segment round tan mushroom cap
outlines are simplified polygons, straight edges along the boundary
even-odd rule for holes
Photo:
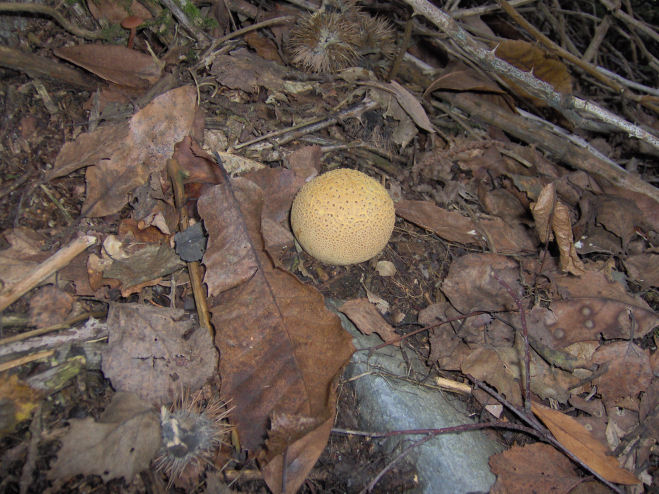
[[[386,246],[393,230],[395,219],[395,211],[393,202],[386,190],[382,185],[368,175],[352,169],[337,169],[321,175],[304,185],[295,197],[291,212],[291,224],[294,235],[306,252],[324,263],[338,265],[345,265],[363,262],[375,256]]]

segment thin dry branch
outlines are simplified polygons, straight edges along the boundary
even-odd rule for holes
[[[0,295],[0,311],[3,310],[23,295],[62,268],[69,264],[71,260],[90,246],[96,244],[96,237],[92,236],[81,236],[76,239],[43,262],[30,272],[21,280],[17,283],[6,288]]]
[[[23,12],[35,14],[40,14],[48,16],[52,18],[61,25],[64,29],[77,36],[90,40],[103,39],[106,35],[101,31],[90,31],[80,27],[70,22],[61,14],[53,8],[48,6],[34,3],[22,3],[0,2],[0,12]]]
[[[642,128],[595,104],[570,95],[557,92],[551,85],[535,77],[532,72],[525,72],[510,64],[496,57],[494,51],[490,50],[475,39],[457,24],[453,18],[445,12],[431,4],[426,0],[405,0],[414,10],[415,14],[423,16],[434,24],[440,29],[470,58],[487,70],[493,71],[514,81],[532,95],[547,102],[550,106],[560,112],[574,123],[578,127],[584,127],[584,119],[579,114],[585,114],[597,120],[607,123],[633,137],[644,141],[659,150],[659,138]]]

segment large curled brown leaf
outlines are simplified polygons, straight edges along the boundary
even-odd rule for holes
[[[350,336],[342,329],[338,318],[325,307],[323,297],[317,290],[302,283],[289,273],[276,269],[264,251],[260,221],[264,195],[262,189],[248,179],[236,178],[229,185],[225,183],[211,188],[198,200],[198,209],[209,235],[207,251],[204,258],[207,273],[212,273],[222,264],[215,261],[223,255],[247,266],[244,270],[233,268],[236,278],[233,282],[214,273],[209,279],[209,304],[216,333],[216,343],[221,352],[220,366],[223,399],[231,402],[233,409],[231,420],[236,426],[241,445],[259,456],[265,480],[273,492],[296,492],[326,444],[335,410],[335,385],[340,372],[353,350]],[[286,471],[286,488],[282,491],[281,482],[284,460]],[[242,273],[252,272],[247,279]]]

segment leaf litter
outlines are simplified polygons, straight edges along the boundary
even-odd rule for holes
[[[571,491],[584,481],[573,457],[601,479],[639,491],[656,476],[657,398],[656,315],[658,202],[656,192],[632,173],[618,174],[610,161],[629,151],[627,143],[593,138],[588,156],[567,152],[538,124],[530,134],[518,118],[520,100],[548,113],[552,102],[505,74],[502,85],[454,59],[431,77],[408,65],[409,76],[384,83],[382,66],[347,68],[339,76],[309,75],[285,64],[286,52],[277,49],[291,24],[272,27],[272,40],[249,32],[246,47],[227,44],[206,68],[185,59],[184,49],[149,25],[143,31],[156,48],[138,40],[137,50],[110,43],[56,47],[53,53],[111,83],[88,101],[90,126],[71,125],[67,142],[49,150],[53,167],[42,165],[44,200],[16,210],[33,227],[4,224],[0,296],[37,269],[73,237],[64,220],[77,215],[74,228],[99,239],[97,250],[76,256],[54,276],[36,280],[30,293],[11,307],[30,315],[27,325],[45,330],[97,308],[107,307],[108,342],[75,340],[60,350],[50,370],[65,370],[80,348],[90,348],[78,380],[101,370],[105,403],[86,398],[95,418],[69,418],[70,429],[52,429],[63,445],[52,453],[48,478],[64,482],[77,473],[130,482],[150,465],[162,444],[159,408],[206,384],[208,403],[218,398],[229,404],[228,419],[235,432],[232,445],[223,444],[212,461],[219,470],[231,462],[258,469],[271,492],[310,492],[314,471],[338,481],[327,445],[339,444],[330,432],[337,419],[350,424],[340,375],[353,350],[351,339],[325,304],[325,298],[343,299],[342,309],[365,334],[378,333],[386,343],[411,345],[427,360],[430,370],[469,384],[465,376],[496,389],[498,396],[474,387],[470,405],[485,417],[494,403],[531,408],[552,434],[546,445],[518,435],[510,449],[489,459],[497,480],[491,492]],[[349,267],[324,266],[297,249],[287,218],[296,190],[319,172],[341,166],[361,169],[385,182],[396,200],[397,226],[389,245],[374,261]],[[507,39],[490,47],[494,56],[532,74],[566,97],[576,88],[569,66],[528,41]],[[31,419],[30,431],[45,414],[37,404],[43,392],[31,389],[26,371],[1,377],[9,407],[4,435]],[[208,241],[201,267],[183,263],[174,253],[173,238],[183,217],[202,222]],[[201,268],[214,335],[194,321],[193,270]],[[43,143],[27,130],[41,124],[22,117],[22,134],[6,148],[28,157]],[[89,8],[93,16],[115,22],[141,8],[104,2]],[[122,121],[112,121],[109,99],[117,96],[124,104],[137,96],[147,98]],[[172,195],[178,178],[166,176],[169,158],[180,164],[187,203],[176,209]],[[190,489],[204,471],[198,466],[179,475],[176,486]],[[164,68],[179,56],[196,75],[166,74]],[[642,99],[633,99],[638,120],[657,128]],[[366,484],[355,463],[348,478]],[[474,112],[481,128],[455,111]],[[25,364],[39,377],[47,364]],[[424,328],[426,336],[408,335],[414,325]],[[500,111],[497,118],[487,112],[492,101]],[[178,435],[168,447],[188,444]],[[612,131],[589,122],[585,128]],[[389,263],[386,277],[376,266]],[[501,129],[524,143],[512,142]],[[315,146],[304,143],[313,134]]]

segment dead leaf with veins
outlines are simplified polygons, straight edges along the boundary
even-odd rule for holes
[[[101,476],[106,483],[110,479],[123,477],[130,483],[135,475],[147,468],[161,445],[160,421],[158,412],[134,394],[117,392],[111,402],[98,421],[91,418],[69,420],[71,426],[62,439],[62,446],[57,454],[57,459],[47,475],[51,479],[66,479],[79,474],[87,475],[91,474]]]
[[[142,399],[157,405],[171,402],[185,390],[196,390],[216,373],[218,355],[208,330],[200,327],[183,309],[162,308],[138,304],[110,304],[107,321],[109,333],[108,344],[103,353],[102,368],[104,375],[111,380],[115,389],[137,393]]]

